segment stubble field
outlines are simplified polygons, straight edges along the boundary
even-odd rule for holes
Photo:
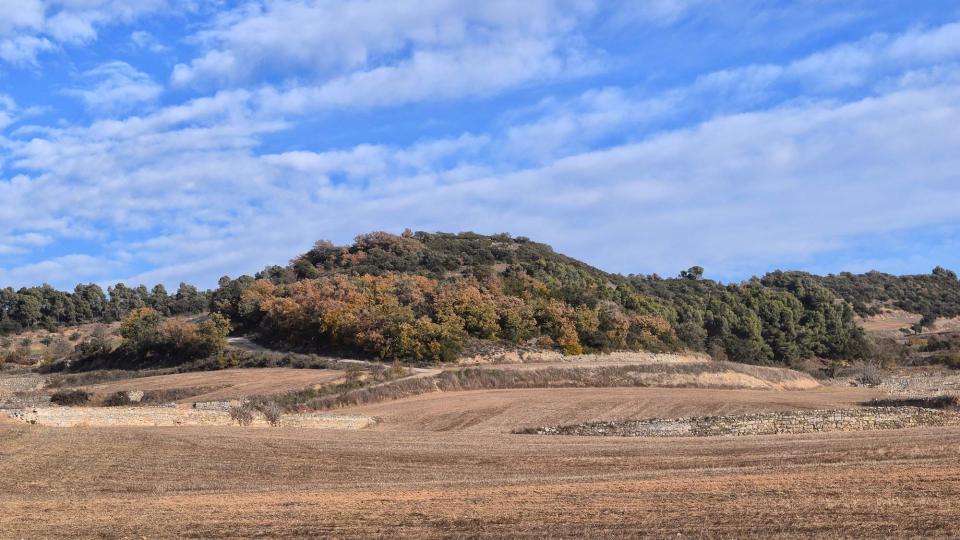
[[[617,389],[552,389],[464,392],[433,395],[345,410],[380,415],[381,423],[374,429],[354,431],[220,427],[140,428],[61,428],[0,424],[0,534],[3,538],[314,537],[677,537],[949,537],[955,535],[960,491],[960,428],[929,428],[851,433],[688,439],[637,439],[512,435],[505,430],[560,417],[581,420],[659,413],[718,413],[850,405],[870,395],[871,390],[827,388],[793,392],[691,389],[621,388]],[[460,425],[450,419],[465,414],[473,419]]]

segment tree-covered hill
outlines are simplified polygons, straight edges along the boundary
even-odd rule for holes
[[[882,307],[895,307],[909,312],[923,315],[930,319],[960,316],[960,282],[954,272],[937,266],[930,274],[898,276],[877,272],[870,272],[863,274],[842,273],[818,278],[824,285],[852,304],[857,313],[865,316],[878,313]]]
[[[0,289],[0,332],[85,322],[123,320],[130,328],[144,326],[147,346],[138,349],[173,359],[179,349],[160,342],[178,328],[160,328],[161,317],[210,309],[237,331],[257,335],[261,340],[298,351],[353,354],[390,360],[443,361],[453,360],[471,339],[556,349],[568,354],[618,350],[694,350],[740,362],[795,365],[810,357],[840,360],[862,358],[870,353],[870,343],[856,323],[855,313],[868,314],[882,304],[934,316],[960,315],[960,283],[952,272],[938,268],[929,276],[892,276],[878,273],[819,276],[798,272],[775,272],[730,286],[703,278],[703,268],[693,267],[674,278],[611,274],[556,252],[549,246],[506,234],[494,235],[406,232],[399,236],[383,232],[361,235],[348,247],[322,242],[284,266],[271,266],[253,276],[223,277],[215,291],[200,292],[186,284],[170,296],[161,288],[113,286],[105,293],[94,285],[81,285],[71,294],[46,286],[20,290]]]
[[[702,278],[702,269],[692,268],[674,279],[610,274],[553,251],[549,246],[505,235],[405,233],[402,237],[380,232],[360,236],[350,247],[321,242],[285,267],[273,266],[254,276],[223,280],[213,295],[213,308],[229,316],[236,325],[259,333],[265,338],[312,349],[333,346],[364,351],[386,358],[446,359],[454,356],[468,336],[559,348],[568,353],[622,349],[672,350],[684,347],[743,362],[792,364],[811,356],[840,359],[864,356],[868,343],[855,323],[853,309],[815,279],[765,279],[727,286]]]

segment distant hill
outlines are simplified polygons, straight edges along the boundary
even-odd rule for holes
[[[146,308],[160,316],[195,312],[206,307],[228,318],[235,331],[257,334],[262,341],[302,352],[342,353],[393,360],[448,361],[457,357],[467,344],[484,343],[551,348],[570,353],[622,350],[670,351],[684,349],[707,352],[715,357],[750,363],[796,365],[811,357],[845,361],[872,355],[872,345],[856,322],[856,314],[869,315],[885,305],[925,315],[924,319],[960,315],[960,283],[954,273],[938,267],[931,275],[898,277],[878,273],[817,276],[800,272],[775,272],[737,284],[725,285],[703,278],[703,268],[689,268],[675,278],[611,274],[554,251],[550,246],[506,234],[493,235],[409,232],[399,235],[375,232],[358,236],[353,244],[341,247],[322,241],[284,266],[271,266],[253,276],[222,277],[216,290],[204,292],[183,284],[174,296],[159,288],[112,286],[106,295],[95,286],[80,286],[72,293],[62,293],[47,286],[20,290],[0,289],[0,332],[123,318],[129,313],[144,318]]]
[[[357,349],[385,358],[450,359],[468,337],[558,348],[568,353],[625,349],[671,350],[687,348],[742,362],[791,365],[811,356],[839,359],[863,357],[868,346],[861,330],[855,325],[853,308],[813,277],[791,276],[758,280],[727,286],[702,278],[703,269],[691,268],[675,279],[611,274],[556,252],[549,246],[505,234],[493,235],[408,232],[400,236],[377,232],[359,236],[351,246],[338,246],[323,241],[285,266],[272,266],[252,277],[221,280],[220,288],[213,293],[213,308],[228,315],[238,326],[260,333],[264,338],[318,351],[331,346]]]

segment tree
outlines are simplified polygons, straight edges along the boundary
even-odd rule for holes
[[[158,283],[150,292],[147,305],[162,315],[166,316],[171,314],[171,300],[164,285]]]
[[[693,266],[687,270],[681,271],[680,276],[682,279],[697,280],[702,279],[704,273],[704,269],[699,266]]]
[[[218,313],[212,313],[209,317],[200,324],[199,331],[200,338],[202,339],[205,353],[210,354],[219,355],[227,346],[227,338],[231,330],[231,325],[229,319]]]
[[[121,322],[119,334],[124,338],[124,347],[137,354],[145,354],[159,341],[160,329],[163,319],[153,308],[138,308],[127,314]]]

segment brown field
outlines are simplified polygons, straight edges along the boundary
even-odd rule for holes
[[[133,390],[148,391],[203,387],[212,387],[218,389],[181,400],[184,403],[234,399],[247,396],[296,390],[312,385],[329,383],[342,377],[345,372],[336,370],[324,370],[281,368],[251,368],[247,369],[231,369],[207,372],[195,372],[126,379],[81,387],[100,396],[109,395],[115,392]]]
[[[378,427],[358,431],[216,427],[144,428],[56,428],[0,423],[0,538],[325,537],[695,537],[954,537],[960,491],[960,428],[929,428],[871,432],[699,439],[639,439],[514,435],[505,432],[524,425],[645,416],[665,416],[853,406],[879,392],[861,388],[827,387],[804,391],[637,388],[561,388],[438,393],[343,410],[380,416]]]
[[[350,408],[341,410],[370,415],[382,420],[375,429],[387,431],[464,431],[470,433],[508,433],[518,428],[559,424],[637,418],[715,415],[805,409],[850,408],[879,395],[877,391],[864,388],[824,387],[805,391],[727,390],[684,388],[585,388],[490,390],[428,394],[402,400]]]
[[[852,434],[676,440],[520,436],[493,434],[354,431],[169,428],[63,429],[0,426],[0,529],[5,537],[138,537],[376,537],[525,536],[554,537],[744,537],[952,537],[960,510],[955,502],[960,493],[960,429],[925,429]]]
[[[907,329],[921,320],[921,315],[895,309],[891,309],[880,314],[865,318],[861,318],[858,323],[869,333],[897,337],[902,337],[901,329]],[[933,327],[927,333],[960,332],[960,317],[955,318],[938,318]]]

